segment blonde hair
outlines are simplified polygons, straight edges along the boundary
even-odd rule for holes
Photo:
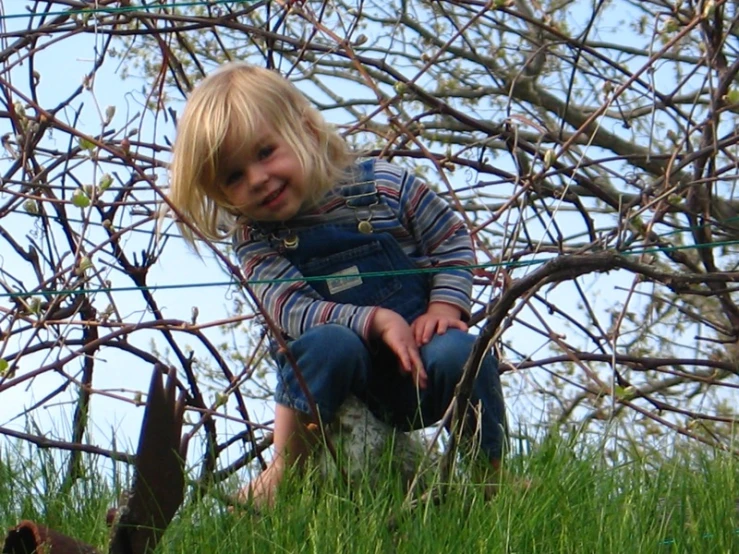
[[[346,142],[291,82],[273,71],[242,63],[228,63],[208,76],[192,92],[179,121],[170,170],[170,190],[168,196],[172,206],[209,240],[219,240],[227,237],[235,230],[239,217],[238,209],[228,202],[217,181],[227,137],[239,137],[247,147],[258,139],[260,127],[266,123],[293,149],[312,188],[311,201],[316,202],[343,177],[354,159]],[[195,236],[187,224],[178,220],[178,226],[183,237],[195,248]]]

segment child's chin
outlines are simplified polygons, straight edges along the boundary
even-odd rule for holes
[[[270,211],[266,210],[261,214],[259,220],[267,222],[274,222],[287,221],[291,219],[297,215],[300,211],[300,207],[286,207],[276,211]]]

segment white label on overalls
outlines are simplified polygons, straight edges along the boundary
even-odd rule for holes
[[[362,284],[362,279],[359,275],[359,268],[355,265],[337,272],[331,275],[332,278],[327,280],[327,285],[330,293],[333,294],[347,290]],[[346,277],[336,278],[336,276],[348,276]]]

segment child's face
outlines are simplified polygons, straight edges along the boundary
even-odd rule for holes
[[[309,196],[305,173],[298,158],[292,148],[275,132],[265,126],[263,131],[252,146],[243,146],[233,140],[227,140],[224,149],[224,153],[218,177],[219,185],[229,202],[239,210],[242,214],[255,221],[287,221],[296,215]],[[228,143],[235,143],[232,148]]]

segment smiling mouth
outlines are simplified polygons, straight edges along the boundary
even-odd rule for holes
[[[265,198],[261,203],[261,205],[266,206],[278,198],[286,188],[286,184],[282,184],[282,185],[272,193]]]

